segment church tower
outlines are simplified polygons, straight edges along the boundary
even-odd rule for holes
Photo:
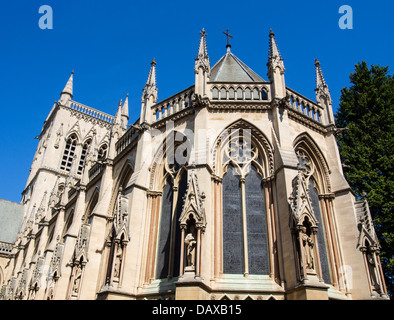
[[[54,252],[60,248],[64,249],[67,232],[70,232],[72,223],[81,218],[76,211],[83,211],[85,204],[85,189],[91,175],[90,168],[97,162],[105,162],[109,154],[111,138],[111,132],[119,126],[120,136],[127,129],[128,117],[128,96],[125,102],[120,108],[119,119],[79,103],[73,100],[74,82],[74,72],[72,72],[61,94],[59,100],[55,102],[45,122],[41,132],[37,138],[39,142],[31,167],[26,186],[22,193],[22,202],[24,206],[24,220],[17,241],[18,245],[23,248],[23,259],[17,259],[13,269],[25,268],[28,261],[32,261],[31,268],[38,268],[43,265],[50,265]],[[67,203],[77,198],[75,211],[67,212]],[[22,292],[18,293],[24,297],[29,295],[27,284]],[[55,217],[63,223],[51,223]],[[36,234],[40,235],[37,237],[31,237]]]

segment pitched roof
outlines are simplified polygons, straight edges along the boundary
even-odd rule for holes
[[[262,78],[245,64],[239,59],[238,59],[229,49],[226,54],[211,68],[211,72],[210,81],[219,82],[264,82],[266,81]]]
[[[0,242],[14,243],[17,237],[17,235],[21,226],[23,217],[23,205],[18,203],[13,202],[1,199],[0,200]]]

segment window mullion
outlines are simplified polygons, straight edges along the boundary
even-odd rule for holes
[[[170,245],[169,265],[168,268],[168,279],[172,278],[173,273],[174,263],[175,247],[175,243],[176,215],[176,207],[178,196],[178,186],[173,185],[173,189],[172,210],[171,214]]]
[[[249,266],[248,249],[247,228],[246,204],[245,185],[245,178],[241,176],[240,180],[241,188],[241,198],[242,218],[243,233],[244,263],[244,276],[248,276],[249,274]]]

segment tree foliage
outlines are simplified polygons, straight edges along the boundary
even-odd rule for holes
[[[355,65],[355,70],[350,76],[351,87],[346,87],[341,90],[340,105],[335,116],[337,127],[349,129],[338,135],[338,144],[342,160],[344,164],[344,173],[347,180],[358,197],[366,193],[372,217],[381,247],[381,259],[387,286],[391,296],[393,292],[394,262],[394,217],[393,213],[394,195],[394,134],[394,77],[388,74],[388,67],[382,67],[378,65],[373,65],[369,68],[365,61]]]

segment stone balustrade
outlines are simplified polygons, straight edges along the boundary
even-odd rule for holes
[[[117,156],[129,146],[137,138],[139,134],[137,129],[135,127],[131,126],[121,138],[116,142],[115,146],[116,152],[116,156]]]
[[[308,117],[311,119],[321,123],[323,122],[322,116],[323,112],[323,107],[320,106],[316,103],[301,95],[289,88],[287,88],[286,93],[290,100],[291,108]]]
[[[103,121],[108,123],[113,124],[115,120],[115,117],[105,113],[79,103],[74,101],[70,101],[67,107],[71,109],[79,112],[92,117]]]
[[[0,254],[11,254],[13,247],[13,245],[9,243],[4,242],[0,242]]]
[[[169,116],[187,108],[191,107],[192,103],[192,99],[194,92],[194,85],[182,91],[177,94],[170,97],[154,105],[151,109],[153,113],[152,123],[156,122],[168,117]]]

